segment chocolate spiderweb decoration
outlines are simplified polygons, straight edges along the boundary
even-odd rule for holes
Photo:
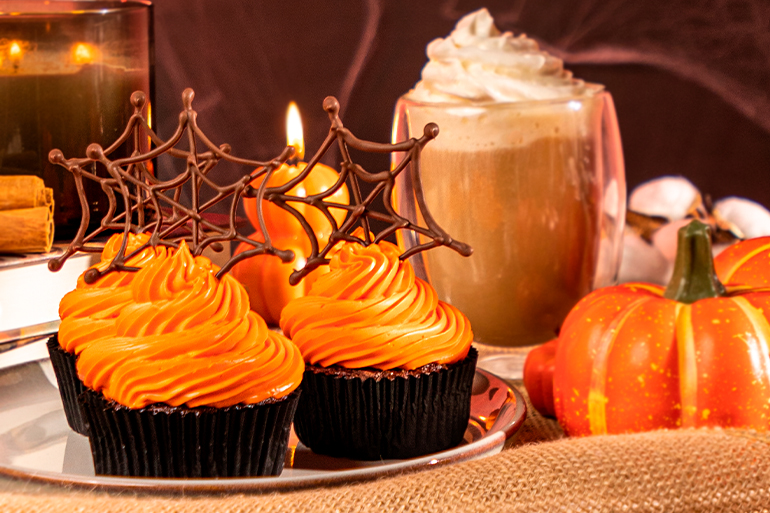
[[[288,147],[275,159],[265,162],[240,158],[230,155],[231,148],[226,143],[216,147],[203,133],[196,123],[197,114],[192,108],[193,90],[188,88],[182,94],[183,109],[176,132],[165,142],[150,128],[142,113],[146,102],[144,93],[137,91],[130,96],[134,111],[123,134],[105,150],[98,144],[88,145],[85,158],[66,159],[58,148],[50,152],[48,160],[73,172],[82,210],[81,224],[73,241],[61,256],[49,262],[51,271],[59,270],[68,257],[77,252],[102,252],[102,246],[91,243],[95,237],[108,230],[122,230],[124,234],[152,232],[148,242],[126,255],[128,237],[124,237],[119,251],[104,272],[92,267],[85,275],[86,282],[92,283],[113,270],[134,271],[139,270],[126,265],[126,261],[147,247],[160,245],[178,247],[182,240],[188,241],[192,255],[200,255],[208,245],[215,250],[221,250],[223,242],[235,240],[249,244],[253,247],[233,257],[217,273],[218,278],[240,260],[259,254],[273,254],[286,263],[294,258],[293,252],[281,250],[273,246],[260,211],[259,222],[265,242],[254,241],[237,233],[235,223],[238,202],[250,182],[259,176],[266,176],[259,189],[248,188],[258,198],[264,197],[267,180],[275,170],[293,154],[294,148]],[[84,178],[98,182],[109,199],[109,207],[98,228],[86,235],[90,220],[88,201],[83,185]],[[147,168],[151,160],[164,153],[186,161],[186,167],[183,173],[167,181],[158,180]],[[248,166],[253,170],[232,184],[219,186],[209,178],[209,172],[222,160]],[[229,225],[221,227],[205,219],[202,214],[217,204],[229,200]],[[131,157],[110,160],[109,156],[129,139],[133,146]],[[192,199],[189,208],[180,202],[183,184],[192,182]],[[201,204],[200,193],[204,185],[216,192],[212,199]],[[100,177],[94,172],[97,163],[107,169],[108,177]],[[142,153],[142,143],[148,137],[156,147]],[[186,134],[189,150],[184,150],[176,147]],[[122,200],[123,212],[116,213],[119,196]]]
[[[300,174],[282,186],[266,189],[264,199],[274,203],[294,216],[302,226],[311,244],[311,253],[302,269],[295,270],[290,277],[290,283],[295,284],[314,269],[329,262],[327,255],[334,245],[343,240],[367,245],[378,242],[399,230],[411,230],[430,240],[409,249],[399,256],[402,260],[425,250],[439,246],[447,246],[464,256],[469,256],[473,249],[467,244],[454,240],[439,226],[430,213],[425,201],[420,179],[420,156],[423,147],[438,135],[439,127],[433,122],[425,126],[423,136],[394,144],[383,144],[357,139],[343,124],[339,117],[339,102],[331,96],[324,100],[323,107],[329,115],[331,126],[328,136]],[[334,185],[322,193],[305,197],[289,195],[288,191],[304,180],[336,141],[339,147],[342,159],[339,177]],[[422,227],[398,214],[392,206],[391,197],[396,178],[411,164],[410,169],[417,205],[427,227]],[[405,157],[394,169],[370,173],[352,160],[349,148],[366,152],[381,153],[404,152]],[[301,213],[289,203],[305,203],[320,210],[332,226],[333,230],[326,245],[320,248],[311,226]],[[354,201],[352,205],[331,202],[324,200],[340,189],[349,178]],[[340,226],[331,214],[329,208],[345,209],[349,214]],[[369,219],[375,219],[389,225],[372,238]],[[372,204],[381,192],[386,214],[372,209]],[[360,181],[374,184],[372,191],[364,198],[361,192]],[[363,238],[355,237],[352,232],[359,226],[363,228]],[[248,196],[258,195],[260,191],[249,187],[244,194]]]
[[[192,109],[193,91],[187,88],[182,95],[183,109],[176,132],[165,142],[150,128],[142,113],[146,102],[144,93],[135,91],[130,98],[135,110],[123,134],[105,150],[98,144],[88,145],[85,158],[66,159],[58,148],[50,152],[49,160],[68,169],[74,175],[82,210],[81,224],[73,241],[61,256],[49,262],[49,268],[56,272],[74,252],[101,252],[103,247],[93,242],[97,236],[107,231],[122,230],[124,234],[150,232],[149,241],[126,255],[128,237],[124,236],[120,250],[105,270],[89,269],[84,277],[89,284],[112,271],[137,271],[126,261],[147,247],[161,245],[177,248],[182,240],[188,241],[192,255],[200,255],[206,247],[220,249],[223,242],[237,240],[253,247],[230,258],[217,273],[218,279],[242,259],[261,254],[275,255],[285,262],[293,261],[294,252],[274,247],[264,221],[262,200],[270,201],[291,214],[299,221],[311,244],[311,252],[304,267],[291,273],[290,282],[294,285],[314,269],[329,262],[327,254],[340,241],[350,241],[367,245],[378,242],[399,230],[410,230],[430,240],[410,248],[399,256],[402,260],[432,247],[447,246],[467,257],[473,251],[468,245],[452,239],[434,220],[426,205],[419,176],[420,153],[423,147],[439,133],[435,123],[426,124],[423,136],[394,144],[384,144],[360,140],[344,127],[339,117],[339,104],[335,98],[327,97],[322,104],[332,122],[328,136],[300,174],[285,184],[275,187],[266,186],[273,172],[293,155],[294,147],[288,147],[273,160],[264,162],[234,157],[228,144],[214,145],[197,126],[197,113]],[[340,175],[334,185],[322,193],[305,197],[290,195],[289,191],[306,178],[336,141],[342,157]],[[396,178],[409,166],[417,205],[427,226],[423,227],[399,215],[390,202]],[[242,197],[255,197],[260,230],[266,240],[262,242],[238,235],[235,224],[237,205]],[[370,173],[352,160],[349,148],[367,152],[381,153],[404,152],[405,158],[391,170]],[[82,179],[97,181],[109,199],[109,207],[98,228],[86,234],[90,221],[88,202]],[[321,210],[333,228],[328,243],[321,249],[310,224],[291,203],[304,203]],[[185,172],[165,182],[158,179],[147,169],[150,161],[162,154],[186,160]],[[253,169],[232,184],[219,186],[207,176],[221,160],[248,166]],[[229,225],[221,228],[201,215],[217,204],[229,200]],[[325,201],[349,180],[354,201],[352,205]],[[130,139],[134,149],[130,157],[110,160],[109,156]],[[189,208],[181,203],[182,188],[188,181],[192,183],[192,199]],[[383,221],[389,226],[372,237],[369,219]],[[340,226],[330,212],[330,207],[347,211],[346,218]],[[201,204],[200,191],[204,185],[216,192],[212,199]],[[385,214],[372,209],[372,202],[383,193]],[[360,186],[360,180],[374,184],[373,190],[364,198]],[[100,177],[92,170],[96,164],[102,165],[110,176]],[[142,153],[142,143],[148,137],[156,147]],[[187,134],[188,151],[176,146]],[[263,177],[257,189],[248,184],[258,177]],[[352,234],[359,226],[363,229],[363,239]],[[122,198],[123,212],[117,213],[118,197]]]

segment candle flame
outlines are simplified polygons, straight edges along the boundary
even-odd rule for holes
[[[17,41],[12,41],[9,47],[8,53],[11,59],[18,59],[23,55],[22,45]]]
[[[94,60],[96,52],[95,48],[89,44],[83,43],[78,43],[73,46],[72,54],[72,58],[74,63],[80,65],[91,64]]]
[[[295,147],[295,153],[294,158],[301,160],[304,156],[305,149],[302,123],[298,108],[295,102],[290,102],[287,112],[286,120],[287,140],[287,145]]]
[[[146,118],[148,127],[152,130],[152,109],[151,102],[147,101],[147,109]],[[146,163],[147,169],[151,175],[155,176],[154,169],[154,164],[152,160],[151,160]],[[152,148],[152,139],[148,134],[147,141],[147,147],[148,149]]]
[[[17,40],[0,40],[0,66],[6,58],[9,64],[13,69],[14,71],[18,71],[23,56],[29,48],[29,43]]]

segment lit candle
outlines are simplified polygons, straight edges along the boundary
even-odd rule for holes
[[[19,66],[22,58],[28,45],[25,42],[15,41],[11,41],[8,47],[8,53],[9,61],[14,70],[14,71],[18,71]]]
[[[47,162],[50,149],[59,148],[67,158],[83,157],[88,144],[95,142],[107,147],[119,137],[133,111],[129,98],[136,89],[150,93],[150,68],[149,7],[137,2],[128,2],[106,12],[85,2],[81,4],[85,10],[62,12],[61,2],[22,2],[30,11],[0,14],[0,60],[0,175],[37,175],[54,191],[54,216],[57,240],[70,238],[80,225],[81,209],[74,179],[71,174]],[[85,183],[91,209],[91,223],[98,223],[107,209],[107,201],[98,184]],[[110,158],[125,156],[123,147]]]
[[[287,112],[286,118],[287,136],[287,146],[291,146],[295,148],[295,153],[293,158],[300,161],[304,156],[304,136],[302,123],[298,108],[295,102],[290,102]]]
[[[268,187],[276,187],[284,184],[301,174],[308,164],[302,160],[305,153],[303,126],[297,105],[292,101],[288,108],[286,118],[287,145],[295,148],[295,155],[273,172],[268,182]],[[263,213],[265,224],[275,243],[280,247],[280,241],[294,241],[303,245],[308,241],[298,220],[291,214],[271,203],[263,202]],[[335,169],[317,162],[306,178],[285,194],[290,196],[305,197],[321,193],[334,186],[340,176]],[[291,206],[300,212],[310,224],[321,247],[327,243],[332,230],[330,223],[321,210],[304,203],[290,202]],[[247,216],[258,233],[260,231],[255,198],[244,198],[244,206]],[[336,192],[328,197],[324,201],[348,205],[349,199],[347,187],[343,184]],[[338,224],[345,219],[347,211],[340,209],[329,209]],[[254,180],[251,185],[256,188],[263,182],[261,177]],[[309,245],[306,252],[309,254]]]
[[[91,45],[84,43],[78,43],[73,46],[72,53],[72,60],[75,64],[79,65],[92,64],[96,60],[97,54],[97,49]]]
[[[300,223],[293,215],[268,201],[263,201],[263,220],[275,247],[294,251],[295,259],[291,262],[283,263],[275,256],[263,255],[243,260],[233,268],[232,273],[246,288],[249,295],[251,308],[258,313],[270,324],[278,325],[281,310],[292,299],[305,296],[312,282],[310,275],[296,286],[289,286],[289,277],[294,270],[302,267],[311,252],[310,242]],[[295,103],[291,101],[286,116],[287,145],[295,148],[295,155],[272,173],[267,183],[267,187],[278,187],[299,176],[307,167],[307,163],[302,161],[305,151],[303,129],[299,111]],[[333,169],[317,162],[303,180],[285,194],[289,196],[305,197],[325,192],[335,185],[339,179],[338,173]],[[308,221],[321,249],[327,244],[332,230],[330,222],[320,210],[308,204],[294,201],[288,203]],[[243,197],[243,207],[256,232],[248,237],[255,241],[264,241],[257,215],[257,198]],[[349,195],[346,185],[342,184],[340,188],[324,200],[328,203],[349,205]],[[343,222],[347,214],[345,209],[331,208],[330,212],[338,225]],[[242,243],[234,250],[236,254],[255,248],[252,244]],[[251,182],[251,187],[258,188],[264,179],[264,174]]]

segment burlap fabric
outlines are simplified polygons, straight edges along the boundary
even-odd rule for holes
[[[300,511],[397,511],[401,512],[508,511],[770,511],[770,436],[739,430],[690,430],[564,440],[557,423],[534,414],[530,416],[509,448],[493,457],[413,474],[346,486],[267,495],[235,495],[219,497],[168,497],[110,494],[65,489],[10,480],[0,480],[0,511],[6,513],[101,512],[190,512],[194,513]]]

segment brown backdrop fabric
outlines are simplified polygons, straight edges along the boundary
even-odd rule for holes
[[[100,512],[189,512],[194,513],[300,511],[397,511],[401,512],[504,511],[767,511],[770,506],[770,436],[749,431],[733,430],[695,430],[665,431],[628,435],[565,439],[555,421],[531,414],[510,447],[496,456],[419,473],[346,486],[264,495],[235,495],[216,497],[166,497],[100,493],[65,489],[4,479],[0,481],[0,510],[7,513]]]
[[[158,127],[165,138],[174,132],[181,107],[180,95],[185,86],[194,88],[200,125],[214,143],[231,143],[234,155],[253,158],[273,158],[285,145],[284,117],[289,101],[297,101],[303,117],[307,151],[316,151],[329,130],[329,122],[321,106],[324,96],[335,95],[341,101],[343,122],[359,137],[384,143],[390,139],[394,102],[419,80],[428,41],[448,34],[462,14],[487,6],[501,30],[524,32],[567,61],[567,65],[579,78],[605,84],[615,99],[621,131],[629,189],[642,182],[665,174],[684,175],[714,199],[733,195],[744,196],[770,207],[770,182],[764,178],[770,165],[770,97],[767,93],[770,69],[766,32],[770,24],[770,3],[762,0],[721,0],[704,4],[690,0],[553,0],[545,2],[518,0],[445,0],[425,2],[410,0],[286,0],[279,2],[244,0],[160,0],[155,2],[156,79]],[[357,162],[372,172],[389,167],[388,155],[356,154]],[[218,170],[214,180],[231,180],[238,169]],[[165,177],[174,171],[169,161],[160,160],[160,174]],[[334,153],[325,163],[336,166],[338,158]]]

